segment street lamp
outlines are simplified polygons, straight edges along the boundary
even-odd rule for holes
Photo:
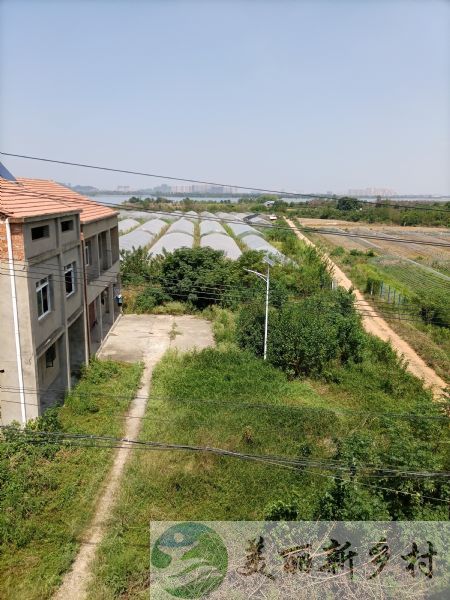
[[[270,277],[270,267],[275,264],[271,259],[266,256],[262,259],[267,265],[267,271],[266,275],[262,274],[257,271],[249,269],[243,269],[246,271],[254,274],[266,282],[266,296],[265,319],[264,344],[264,348],[263,359],[266,360],[267,356],[267,349],[268,327],[268,319],[269,299]]]

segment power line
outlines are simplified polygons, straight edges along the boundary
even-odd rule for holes
[[[76,167],[87,168],[97,170],[148,177],[173,181],[198,184],[234,188],[254,192],[270,193],[287,197],[306,198],[311,198],[336,199],[336,195],[318,194],[303,194],[292,192],[287,192],[265,188],[253,187],[224,183],[220,183],[197,179],[163,175],[154,173],[136,171],[75,162],[59,160],[34,156],[4,152],[0,152],[1,155],[24,159]],[[394,205],[386,203],[386,206],[393,208],[417,208],[406,205]],[[367,201],[358,200],[357,202],[378,205]],[[438,212],[450,212],[450,210],[442,209],[436,209]],[[423,207],[419,209],[429,210],[433,210],[433,207]]]
[[[207,299],[223,300],[228,298],[240,300],[257,297],[258,289],[227,284],[208,285],[186,280],[186,284],[191,286],[190,290],[177,294],[184,297],[193,294],[202,295]],[[395,313],[399,319],[403,315],[418,315],[418,308],[414,305],[409,303],[393,304],[386,301],[371,299],[379,311],[386,316],[390,313]],[[170,294],[172,289],[184,284],[184,280],[176,277],[169,278],[154,277],[155,282],[164,287],[149,287],[150,281],[145,283],[125,286],[127,290],[162,290]],[[39,270],[12,269],[21,276],[38,280],[43,276],[52,276],[55,281],[65,282],[64,269],[58,266],[57,270],[47,266],[39,267]],[[104,285],[97,283],[87,283],[102,289],[111,284],[119,285],[117,281],[108,279],[95,279],[98,283],[103,281]],[[75,282],[84,283],[84,278],[75,276]],[[359,305],[364,301],[354,300],[356,307],[361,313]],[[9,275],[9,271],[2,273],[0,267],[0,275]],[[421,323],[421,318],[411,319]],[[173,280],[173,286],[166,284]],[[282,302],[295,302],[289,299]],[[276,292],[271,290],[272,297]],[[55,270],[62,274],[57,273],[55,277]],[[381,312],[381,308],[387,312]],[[379,316],[372,314],[368,316]]]
[[[150,396],[128,395],[122,395],[106,393],[93,392],[82,392],[75,389],[70,391],[65,388],[49,387],[51,388],[22,388],[27,392],[33,393],[56,392],[65,392],[77,395],[89,397],[105,397],[111,399],[121,399],[130,400],[134,399],[151,400],[162,400],[171,402],[202,403],[217,404],[222,407],[233,406],[237,408],[294,412],[312,411],[315,412],[332,412],[344,414],[363,416],[370,416],[376,418],[391,418],[410,419],[439,420],[450,421],[450,415],[439,414],[433,415],[429,415],[414,413],[386,411],[380,412],[375,411],[357,410],[331,406],[327,407],[310,406],[280,405],[260,403],[251,403],[229,400],[222,400],[207,398],[182,398],[164,395],[159,395],[151,394]],[[0,392],[18,393],[19,388],[12,386],[0,386]],[[147,419],[151,420],[154,417],[135,417],[139,419]]]
[[[209,301],[219,303],[228,299],[245,303],[245,300],[250,301],[257,299],[257,289],[253,293],[250,289],[248,295],[234,295],[230,293],[221,294],[217,294],[212,291],[208,291],[202,292],[200,289],[196,290],[195,288],[185,292],[175,292],[166,287],[153,287],[147,286],[140,288],[139,285],[137,289],[152,291],[162,291],[173,297],[189,301],[194,295],[198,300]],[[398,317],[391,313],[384,313],[379,310],[380,314],[368,310],[364,311],[358,306],[355,307],[358,314],[375,318],[389,318],[394,320],[415,322],[419,323],[424,321],[419,318],[410,318],[404,317],[400,313]],[[281,304],[299,304],[303,300],[284,300]],[[35,279],[27,275],[18,274],[16,278]],[[53,280],[64,283],[66,279],[59,279],[52,275]],[[0,271],[0,276],[8,276],[10,273],[4,273]],[[100,288],[104,290],[107,286],[96,285]],[[110,283],[117,285],[116,282],[111,281]],[[135,288],[125,288],[133,290]]]
[[[226,449],[208,446],[198,446],[187,444],[178,444],[148,440],[140,440],[84,433],[73,434],[59,431],[26,430],[20,430],[4,424],[0,429],[17,432],[19,436],[42,439],[45,441],[52,440],[57,443],[63,440],[74,440],[78,441],[85,440],[89,442],[102,442],[124,444],[139,447],[153,448],[167,450],[186,450],[204,452],[246,459],[256,459],[276,461],[281,463],[299,466],[310,466],[348,471],[352,471],[352,465],[336,464],[329,461],[317,460],[306,458],[301,459],[272,455],[254,455]],[[450,471],[410,471],[403,469],[393,469],[375,465],[370,470],[424,477],[433,476],[439,476],[450,477]],[[358,470],[364,470],[365,466],[359,465]]]
[[[280,230],[284,230],[317,233],[324,235],[330,235],[355,238],[368,239],[373,239],[383,241],[389,241],[397,243],[404,243],[437,247],[450,248],[450,243],[444,242],[434,242],[422,240],[415,240],[404,238],[392,237],[367,234],[354,234],[347,232],[342,232],[330,231],[323,228],[317,228],[306,226],[296,227],[282,226],[270,224],[258,223],[253,226],[260,228],[276,228]],[[155,209],[146,209],[139,206],[125,205],[118,205],[90,200],[102,206],[105,206],[116,210],[131,211],[135,212],[137,210],[141,212],[154,213]],[[40,194],[36,192],[31,192],[23,191],[20,195],[32,198],[43,198],[55,200],[58,197],[45,194]],[[218,217],[208,217],[208,220],[234,224],[242,224],[243,220],[216,218]],[[174,212],[158,210],[158,214],[172,216]]]

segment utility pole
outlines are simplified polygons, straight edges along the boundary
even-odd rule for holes
[[[247,271],[254,274],[261,279],[266,282],[266,290],[265,313],[264,341],[263,359],[267,360],[267,351],[268,329],[269,302],[270,280],[270,267],[274,265],[274,263],[271,259],[266,256],[263,260],[267,265],[267,271],[266,275],[262,274],[257,271],[249,269],[243,269]]]

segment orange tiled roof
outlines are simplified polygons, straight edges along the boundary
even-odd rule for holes
[[[64,186],[48,180],[17,178],[16,182],[0,178],[0,212],[13,219],[21,220],[25,218],[43,215],[62,214],[69,212],[80,212],[80,220],[82,224],[117,215],[117,211],[102,205]]]

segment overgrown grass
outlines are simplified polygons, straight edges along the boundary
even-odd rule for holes
[[[419,422],[378,417],[363,413],[389,410],[438,414],[431,398],[418,381],[404,371],[393,354],[375,341],[362,363],[328,374],[328,382],[290,381],[279,371],[248,353],[226,344],[217,348],[181,355],[170,351],[155,369],[150,400],[140,439],[231,449],[251,454],[328,459],[336,455],[336,449],[342,441],[362,434],[370,440],[372,449],[385,464],[390,453],[390,463],[403,459],[407,465],[441,459],[442,453],[437,437],[429,439],[431,430]],[[320,502],[333,483],[327,471],[293,471],[258,462],[250,462],[204,453],[153,450],[134,454],[124,479],[124,485],[106,537],[100,548],[95,567],[95,577],[90,594],[91,599],[146,598],[148,594],[149,524],[151,520],[257,520],[266,518],[275,502],[295,502],[298,519],[320,519]],[[401,457],[391,455],[399,452],[404,442],[405,449]]]
[[[0,440],[0,597],[29,600],[49,598],[74,560],[84,530],[91,518],[98,493],[112,460],[113,449],[71,448],[50,444],[37,446],[23,441],[11,432],[8,436],[12,441]],[[119,436],[123,428],[123,415],[136,391],[142,371],[142,366],[105,361],[94,361],[86,370],[79,384],[67,398],[64,405],[43,417],[34,426],[42,430],[51,428],[73,433]]]
[[[235,323],[236,316],[234,312],[230,310],[221,308],[217,306],[213,305],[203,311],[202,316],[212,321],[212,325],[213,333],[216,344],[225,343],[235,343],[236,339],[236,321]]]

